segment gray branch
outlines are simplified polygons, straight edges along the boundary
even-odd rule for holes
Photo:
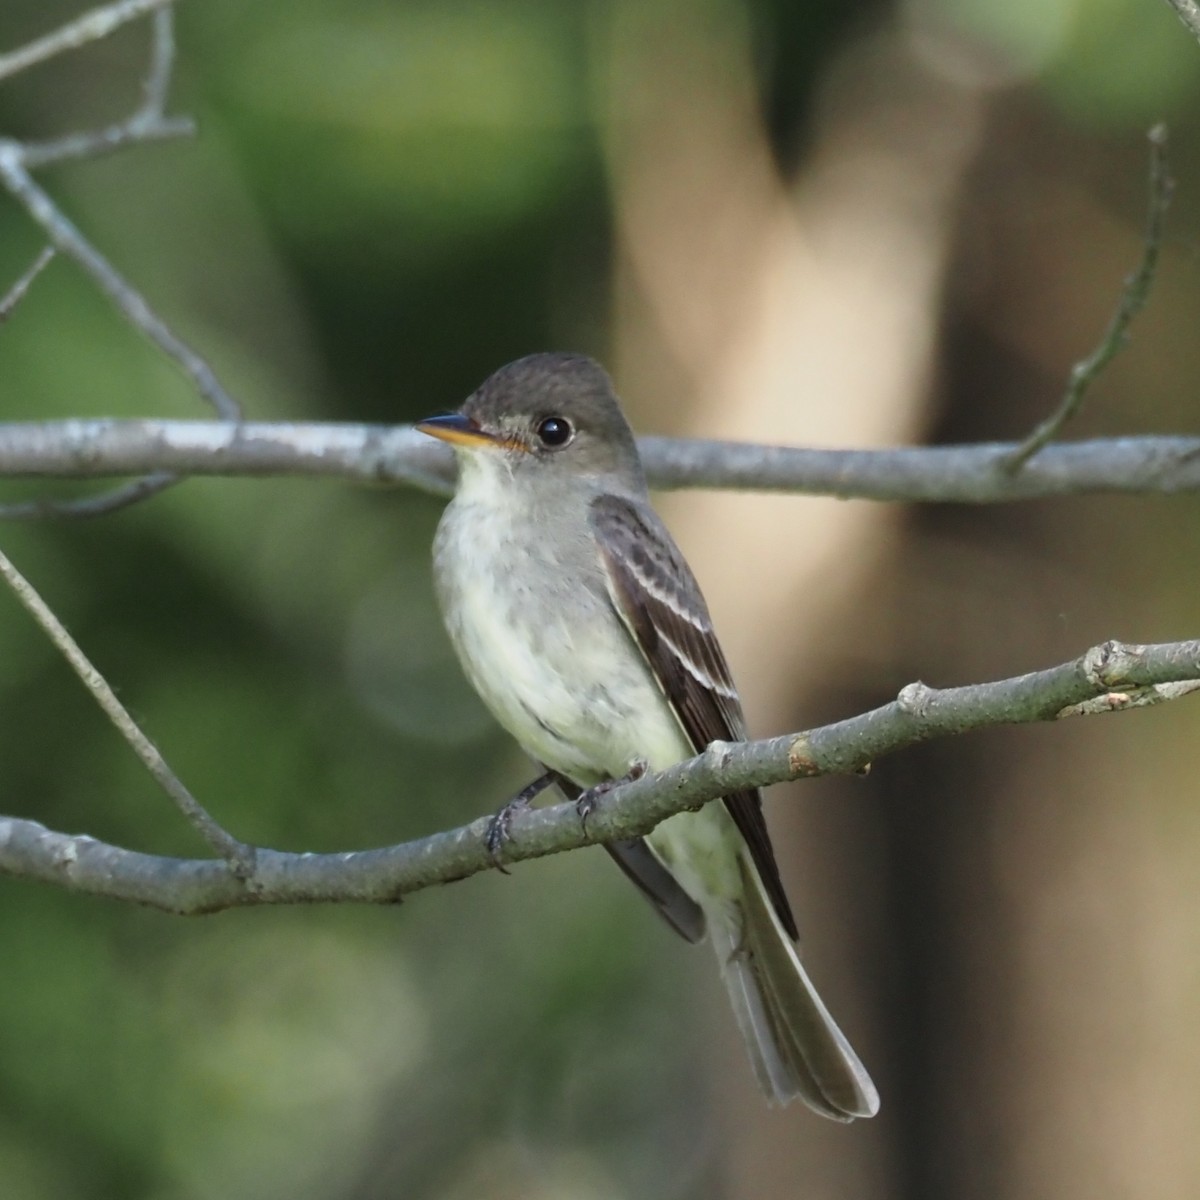
[[[59,29],[12,52],[0,55],[0,81],[48,60],[62,53],[77,49],[91,42],[103,39],[120,27],[147,14],[171,6],[176,0],[120,0],[120,2],[94,9]]]
[[[99,289],[110,298],[124,317],[139,330],[167,357],[178,365],[199,394],[225,419],[236,419],[240,414],[240,406],[221,385],[211,367],[156,314],[145,299],[80,233],[29,174],[23,163],[24,150],[18,142],[0,140],[0,181],[43,230],[53,246],[82,267]]]
[[[911,683],[891,703],[854,717],[802,733],[743,743],[715,743],[693,760],[616,788],[600,800],[583,830],[575,805],[563,803],[514,815],[501,859],[509,863],[570,850],[587,844],[645,834],[666,817],[698,807],[729,791],[830,774],[864,773],[875,759],[921,742],[1000,725],[1012,725],[1137,707],[1153,695],[1162,701],[1187,691],[1178,684],[1200,679],[1200,641],[1147,646],[1106,643],[1065,664],[1015,678],[942,690]],[[496,866],[485,843],[490,817],[457,829],[386,848],[337,854],[296,854],[258,849],[250,877],[238,880],[223,861],[174,859],[136,852],[82,836],[55,832],[31,820],[0,818],[0,873],[56,884],[68,890],[136,902],[181,914],[207,913],[244,905],[331,902],[391,903],[424,888],[465,878]]]
[[[175,54],[173,0],[118,0],[92,11],[27,46],[0,57],[0,80],[106,36],[129,22],[152,13],[150,57],[140,106],[125,120],[105,128],[73,132],[44,142],[23,142],[9,138],[0,139],[0,183],[46,233],[52,246],[76,262],[109,297],[127,320],[180,367],[200,396],[224,419],[239,419],[241,408],[226,391],[208,363],[168,326],[134,287],[91,244],[31,176],[32,170],[57,162],[92,157],[132,145],[190,134],[194,127],[190,119],[169,117],[166,112]],[[36,500],[0,508],[0,519],[58,516],[94,516],[115,511],[172,487],[177,478],[158,470],[97,496],[72,501]]]
[[[156,783],[168,794],[182,814],[239,876],[246,877],[252,870],[253,851],[235,839],[222,828],[173,772],[159,750],[136,723],[106,680],[90,661],[59,619],[6,555],[0,552],[0,574],[26,610],[40,626],[67,661],[87,690],[133,750]]]
[[[1016,447],[1013,443],[861,450],[795,448],[689,439],[642,437],[640,447],[652,485],[660,489],[711,488],[821,495],[882,501],[992,503],[1056,496],[1099,493],[1164,494],[1200,490],[1200,437],[1143,436],[1050,444],[1014,474],[1006,467]],[[408,485],[439,494],[450,493],[454,461],[448,449],[408,427],[347,424],[76,419],[50,422],[0,423],[0,477],[83,479],[158,472],[182,475],[334,477],[348,481]],[[43,515],[37,501],[16,515]]]
[[[0,324],[6,322],[25,297],[33,283],[55,256],[54,247],[46,246],[31,265],[10,287],[0,300]]]
[[[1015,472],[1053,440],[1057,439],[1065,427],[1079,412],[1092,385],[1128,342],[1133,321],[1146,305],[1157,269],[1164,232],[1166,214],[1174,189],[1174,181],[1167,163],[1167,128],[1159,123],[1149,131],[1150,148],[1149,199],[1141,259],[1135,271],[1126,278],[1114,313],[1101,341],[1089,355],[1075,364],[1071,372],[1067,388],[1056,410],[1033,430],[1007,462],[1008,470]]]
[[[0,139],[0,183],[42,229],[53,246],[82,268],[130,322],[181,368],[197,392],[228,420],[219,422],[87,421],[0,425],[0,476],[73,478],[141,475],[104,496],[66,506],[39,499],[3,509],[2,516],[93,515],[152,494],[184,475],[327,475],[448,491],[453,474],[450,453],[404,427],[235,423],[240,411],[208,366],[81,234],[30,174],[37,167],[190,131],[190,123],[165,114],[174,52],[169,0],[117,0],[0,59],[0,80],[100,38],[128,21],[154,13],[151,54],[141,107],[120,124],[36,144]],[[1148,647],[1105,645],[1062,667],[1002,682],[941,691],[913,683],[883,708],[820,729],[754,743],[715,744],[693,761],[613,790],[583,828],[572,804],[515,816],[503,858],[512,861],[568,850],[590,842],[643,834],[667,817],[737,789],[823,774],[865,770],[873,758],[924,740],[983,727],[1114,711],[1172,700],[1195,689],[1200,678],[1200,642]],[[1051,431],[1031,444],[872,451],[829,451],[648,438],[641,445],[651,480],[657,487],[722,487],[894,500],[985,502],[1099,491],[1169,492],[1195,489],[1200,483],[1200,439],[1146,437],[1045,446],[1083,397],[1068,395]],[[409,844],[339,855],[298,855],[265,850],[253,855],[212,822],[189,794],[174,798],[231,861],[168,859],[57,832],[28,820],[0,817],[0,872],[183,913],[207,912],[244,904],[331,901],[392,902],[421,888],[469,876],[495,864],[486,842],[489,819]],[[1134,279],[1103,348],[1118,346],[1145,293]],[[1200,33],[1195,3],[1171,0],[1186,24]],[[1159,237],[1153,226],[1142,273],[1148,286]],[[32,275],[10,288],[0,307],[10,312]]]
[[[1175,11],[1183,25],[1200,41],[1200,4],[1195,0],[1167,0],[1167,2]]]
[[[100,129],[73,132],[47,141],[20,143],[20,156],[23,164],[29,171],[67,160],[76,160],[106,154],[130,145],[194,135],[195,124],[189,117],[170,117],[166,111],[175,55],[174,32],[174,13],[172,7],[160,7],[154,12],[150,63],[143,85],[143,103],[133,114],[124,120]]]

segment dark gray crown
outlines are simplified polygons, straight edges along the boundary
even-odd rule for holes
[[[634,436],[623,414],[608,374],[598,363],[585,355],[559,352],[534,354],[514,361],[496,371],[467,399],[461,411],[489,432],[515,438],[528,446],[538,461],[581,474],[615,473],[629,484],[640,485],[642,477]],[[571,442],[560,450],[543,452],[535,434],[540,423],[548,418],[561,418],[569,422],[574,433]]]

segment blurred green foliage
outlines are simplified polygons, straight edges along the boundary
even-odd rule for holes
[[[545,1171],[602,1195],[655,1193],[678,1116],[654,1115],[655,1099],[688,1083],[687,1038],[666,1033],[688,973],[651,971],[666,939],[595,854],[418,897],[397,911],[263,910],[188,921],[7,882],[0,931],[0,1195],[17,1198],[453,1195],[501,1161],[514,1194],[539,1195]],[[86,232],[214,366],[255,417],[407,420],[451,406],[496,363],[544,344],[598,344],[607,256],[604,181],[590,124],[584,13],[555,5],[190,5],[180,13],[177,108],[197,114],[201,138],[48,172],[47,183]],[[6,529],[5,547],[42,589],[188,783],[241,838],[286,849],[345,850],[418,836],[478,815],[522,783],[528,766],[493,726],[453,664],[432,599],[426,561],[439,504],[408,492],[358,492],[326,483],[199,481],[108,521]],[[0,616],[5,733],[0,742],[5,811],[162,853],[203,852],[29,621],[11,604]],[[191,392],[68,264],[56,263],[0,338],[5,418],[98,414],[203,415]],[[135,97],[147,40],[145,24],[12,83],[0,100],[5,131],[32,136],[118,118]],[[72,14],[70,5],[16,4],[0,15],[0,41],[8,46]],[[23,262],[38,238],[9,204],[0,218],[0,269]],[[625,1095],[630,1075],[641,1078],[640,1103]]]
[[[571,855],[418,897],[396,910],[243,911],[190,921],[0,880],[0,1195],[16,1200],[362,1197],[701,1197],[720,1193],[720,1161],[706,1140],[705,1065],[694,1051],[707,1021],[690,992],[711,963],[668,938],[597,852]],[[197,114],[201,137],[48,171],[45,182],[91,238],[211,362],[254,418],[408,420],[451,407],[494,366],[531,350],[563,346],[604,354],[611,230],[597,119],[594,31],[609,6],[550,1],[407,3],[390,0],[197,0],[180,6],[177,109]],[[3,545],[61,615],[192,789],[242,839],[289,850],[347,850],[420,836],[494,808],[530,769],[491,723],[453,664],[431,597],[426,557],[439,505],[411,492],[357,491],[323,481],[201,481],[102,522],[4,528]],[[0,769],[4,811],[161,853],[198,854],[202,850],[25,615],[0,595]],[[67,262],[56,262],[0,336],[2,418],[203,413],[189,389]],[[1000,9],[943,3],[957,23],[1008,45],[1054,45],[1039,61],[1051,98],[1097,122],[1139,122],[1195,85],[1195,48],[1165,20],[1143,35],[1133,0],[1072,5],[1073,24],[1052,4]],[[0,87],[0,129],[12,136],[43,136],[118,118],[135,102],[148,38],[144,23]],[[782,163],[803,143],[811,86],[838,45],[887,7],[758,0],[748,7],[761,69],[762,106]],[[80,11],[62,0],[4,0],[0,47],[8,50]],[[0,281],[17,276],[40,243],[23,215],[0,204]],[[80,489],[6,485],[4,496]]]

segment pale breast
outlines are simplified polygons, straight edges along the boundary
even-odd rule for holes
[[[435,575],[449,633],[466,675],[499,722],[531,756],[584,785],[624,774],[635,761],[644,760],[657,770],[691,755],[692,750],[636,646],[608,603],[599,562],[586,560],[587,543],[570,544],[531,528],[527,514],[498,511],[496,503],[477,504],[461,494],[445,512],[435,542]]]

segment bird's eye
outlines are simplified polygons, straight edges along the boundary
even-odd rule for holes
[[[536,429],[536,434],[542,445],[548,448],[560,448],[564,446],[571,440],[574,431],[569,421],[562,417],[550,416],[540,421]]]

